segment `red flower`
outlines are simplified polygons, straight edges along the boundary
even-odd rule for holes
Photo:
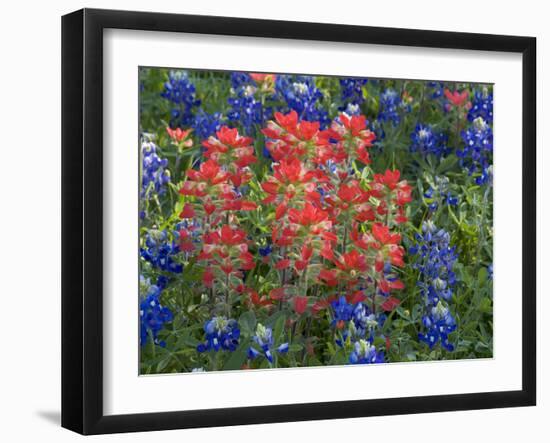
[[[467,100],[469,96],[469,94],[468,90],[465,90],[460,93],[457,90],[451,93],[450,89],[445,88],[444,93],[445,96],[453,105],[458,107],[464,105]]]
[[[266,143],[267,150],[269,150],[273,158],[277,161],[294,157],[299,159],[308,156],[314,157],[319,143],[323,145],[327,144],[319,139],[320,133],[320,122],[299,121],[297,112],[293,110],[285,115],[279,112],[275,113],[275,121],[269,121],[267,127],[262,130],[263,134],[271,140]]]
[[[296,313],[299,315],[303,314],[307,308],[308,303],[308,299],[307,296],[295,296],[292,301],[293,301],[293,307]]]
[[[222,171],[219,164],[212,160],[208,160],[200,164],[199,171],[192,169],[186,172],[189,179],[185,182],[179,192],[183,195],[191,195],[199,197],[206,196],[215,187],[225,182],[228,177],[228,173]]]
[[[379,241],[382,245],[393,244],[398,244],[401,240],[401,234],[392,234],[388,226],[383,225],[379,223],[375,223],[372,228],[372,233],[375,239]],[[375,248],[380,249],[376,245]]]
[[[335,286],[339,283],[338,282],[336,278],[336,271],[332,270],[325,269],[321,269],[319,273],[319,279],[329,286]]]
[[[224,125],[216,133],[216,137],[211,136],[208,140],[203,141],[202,144],[207,149],[203,156],[209,159],[214,160],[225,166],[232,167],[243,168],[256,161],[254,154],[254,147],[252,146],[253,138],[241,136],[236,128],[230,128]]]
[[[238,200],[229,200],[224,203],[222,207],[222,210],[245,211],[249,211],[257,209],[258,205],[255,203],[250,201],[237,199]]]
[[[350,273],[354,277],[357,272],[363,272],[367,269],[367,265],[365,256],[360,254],[357,250],[352,250],[352,251],[342,254],[339,259],[334,261],[335,265],[341,270]]]
[[[384,279],[381,279],[378,283],[379,287],[381,291],[387,294],[389,293],[391,289],[401,290],[405,287],[402,281],[398,280],[389,281]]]
[[[396,203],[398,206],[402,206],[412,201],[412,188],[406,181],[402,181],[397,184],[397,190]]]
[[[298,114],[293,110],[285,115],[278,112],[275,113],[275,118],[276,122],[270,121],[265,129],[262,130],[264,134],[270,138],[282,140],[288,145],[296,144],[301,141],[308,141],[313,139],[315,135],[319,132],[320,124],[319,122],[311,122],[303,120],[298,123]]]
[[[182,147],[191,147],[193,143],[192,139],[186,140],[190,133],[191,133],[192,129],[185,131],[180,128],[172,129],[169,127],[167,127],[166,130],[170,137],[174,142]]]
[[[237,292],[246,294],[248,297],[247,303],[257,307],[271,306],[272,302],[268,297],[264,296],[260,297],[258,293],[254,290],[252,288],[248,288],[243,285],[239,285],[237,288]]]
[[[290,265],[290,259],[281,259],[275,266],[276,270],[280,270],[288,268]]]
[[[193,208],[193,205],[189,203],[186,203],[184,206],[182,211],[180,212],[179,217],[183,219],[186,218],[192,218],[195,216],[195,212]]]
[[[313,253],[313,248],[306,244],[302,246],[301,253],[301,259],[295,261],[295,266],[298,271],[303,271],[308,265]]]
[[[390,190],[394,190],[397,186],[400,176],[400,170],[391,171],[387,169],[384,175],[380,174],[375,174],[374,179],[375,183],[381,184],[387,186]]]
[[[227,225],[223,225],[219,232],[219,242],[228,245],[237,245],[241,244],[245,241],[246,237],[246,232],[239,229],[234,229]]]
[[[262,189],[269,195],[263,201],[263,203],[278,203],[276,218],[279,219],[286,214],[288,203],[293,200],[300,201],[305,200],[315,202],[320,201],[320,195],[316,190],[316,186],[314,180],[320,181],[324,178],[317,172],[307,170],[302,162],[296,158],[283,160],[278,164],[273,167],[274,171],[273,176],[268,177],[267,181],[261,184]]]
[[[386,311],[393,311],[398,305],[399,307],[400,302],[397,298],[393,297],[388,297],[381,305],[382,309]]]
[[[369,164],[370,160],[367,148],[371,147],[376,137],[375,134],[366,128],[366,117],[363,115],[349,117],[346,113],[341,113],[336,121],[334,121],[329,130],[323,132],[319,137],[328,142],[332,139],[338,141],[333,148],[334,160],[337,164],[349,157],[356,158],[365,164]]]
[[[183,229],[179,231],[179,246],[181,251],[186,252],[191,252],[195,250],[195,247],[189,234],[187,230]]]
[[[277,76],[273,74],[250,73],[249,76],[257,83],[262,83],[266,81],[270,81],[273,82],[275,81]]]
[[[357,291],[350,295],[346,295],[347,302],[351,304],[356,304],[364,301],[366,298],[365,294],[361,291]]]
[[[216,206],[209,200],[207,200],[203,205],[203,207],[207,215],[211,215],[216,209]]]
[[[211,269],[210,268],[206,268],[203,274],[202,279],[203,282],[205,286],[209,288],[212,287],[214,278],[214,275]]]
[[[328,213],[314,206],[310,203],[306,202],[302,210],[300,210],[293,208],[288,211],[288,218],[291,223],[295,223],[305,227],[317,227],[315,233],[319,233],[321,228],[330,228],[330,221],[328,224],[324,223],[322,227],[318,227],[318,225],[328,220]]]
[[[272,290],[271,290],[269,295],[271,299],[276,300],[280,300],[284,299],[286,295],[285,293],[285,289],[283,288],[277,288]]]

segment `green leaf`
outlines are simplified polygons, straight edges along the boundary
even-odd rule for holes
[[[445,172],[452,168],[457,162],[458,160],[456,156],[450,155],[451,156],[447,156],[444,160],[443,159],[437,168],[436,170],[437,174],[440,174]]]
[[[478,282],[480,286],[485,286],[486,282],[487,284],[488,275],[487,268],[485,267],[481,267],[478,272]]]
[[[240,317],[238,321],[241,331],[245,334],[249,335],[253,335],[255,330],[256,324],[256,319],[255,315],[253,311],[245,311]]]
[[[249,345],[248,341],[243,340],[238,348],[230,354],[230,358],[227,361],[223,367],[223,370],[237,370],[241,368],[245,361],[247,357],[247,353],[248,351]]]
[[[479,311],[484,313],[491,314],[492,312],[492,303],[490,298],[488,297],[483,297],[478,307]]]
[[[282,315],[278,317],[276,321],[273,329],[274,333],[273,337],[276,343],[278,343],[284,330],[284,328],[286,320],[286,316],[283,312]]]

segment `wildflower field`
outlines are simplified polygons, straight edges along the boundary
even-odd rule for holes
[[[492,358],[493,266],[492,176],[493,172],[493,85],[449,82],[144,68],[139,68],[140,144],[139,270],[140,374],[166,373],[487,358]]]

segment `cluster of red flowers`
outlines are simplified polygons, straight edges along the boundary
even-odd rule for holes
[[[389,296],[391,290],[403,289],[403,284],[395,278],[388,278],[387,264],[399,267],[403,266],[404,249],[400,244],[401,236],[391,231],[398,225],[407,221],[405,206],[411,199],[411,187],[404,181],[400,181],[400,172],[387,170],[384,174],[375,174],[367,184],[364,179],[371,174],[369,150],[376,136],[367,128],[366,117],[341,114],[327,130],[321,130],[318,122],[299,121],[295,111],[285,115],[278,113],[263,131],[268,140],[266,146],[277,163],[273,167],[273,173],[261,185],[267,196],[262,203],[275,205],[275,221],[272,227],[272,242],[277,248],[275,268],[281,271],[281,286],[271,291],[271,297],[280,300],[291,300],[295,310],[301,314],[310,305],[315,313],[343,293],[354,302],[372,299],[374,309],[378,303],[382,308],[395,307],[397,299]],[[312,282],[334,288],[328,297],[308,301],[308,285]],[[360,169],[356,162],[363,164]],[[361,172],[363,180],[358,180]]]
[[[203,283],[210,289],[216,280],[224,283],[226,293],[242,285],[242,271],[254,268],[255,264],[254,258],[248,249],[247,233],[239,228],[239,221],[236,215],[239,211],[249,211],[257,208],[257,204],[247,199],[242,193],[242,186],[252,178],[249,165],[256,161],[251,138],[240,136],[237,130],[224,126],[212,137],[202,143],[205,150],[203,154],[204,158],[198,169],[189,169],[180,191],[181,196],[192,197],[186,200],[179,217],[189,221],[186,228],[182,228],[179,233],[181,249],[186,252],[196,251],[193,239],[198,232],[201,240],[197,242],[201,249],[197,255],[197,260],[204,264]]]
[[[250,240],[239,224],[238,212],[258,209],[258,205],[243,195],[244,186],[254,177],[249,166],[257,161],[252,138],[240,136],[237,130],[224,127],[203,143],[205,157],[199,167],[188,171],[179,193],[187,197],[179,217],[194,222],[180,232],[180,247],[187,252],[194,252],[194,230],[200,230],[200,250],[195,257],[204,264],[203,282],[209,288],[217,281],[225,282],[225,289],[245,295],[248,302],[258,306],[286,303],[300,315],[310,309],[315,313],[326,307],[337,297],[344,295],[352,303],[371,299],[373,310],[378,306],[385,310],[395,308],[399,301],[389,293],[403,288],[403,284],[396,278],[390,267],[403,267],[404,248],[400,245],[401,236],[394,231],[398,225],[407,221],[405,206],[411,199],[411,187],[399,177],[401,172],[388,170],[382,175],[371,172],[369,150],[376,136],[368,129],[365,117],[340,114],[327,130],[321,130],[318,122],[299,121],[296,111],[285,114],[278,113],[262,132],[266,137],[266,146],[274,160],[271,171],[260,184],[265,196],[262,201],[263,208],[274,210],[274,219],[271,229],[271,257],[262,259],[264,263],[271,260],[280,277],[280,285],[266,294],[259,294],[243,284],[241,272],[255,267],[255,258],[249,250]],[[172,137],[185,141],[188,135],[174,130]],[[312,289],[313,285],[326,287],[321,295]]]

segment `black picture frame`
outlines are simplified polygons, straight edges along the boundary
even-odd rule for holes
[[[83,9],[64,16],[62,20],[62,426],[82,434],[94,434],[325,419],[524,406],[536,405],[536,38],[370,27],[172,14]],[[106,416],[103,412],[103,343],[102,339],[103,309],[102,287],[103,191],[103,31],[108,28],[324,41],[504,52],[522,54],[523,75],[522,164],[523,203],[522,212],[523,265],[522,275],[522,390],[513,391],[280,405]]]

